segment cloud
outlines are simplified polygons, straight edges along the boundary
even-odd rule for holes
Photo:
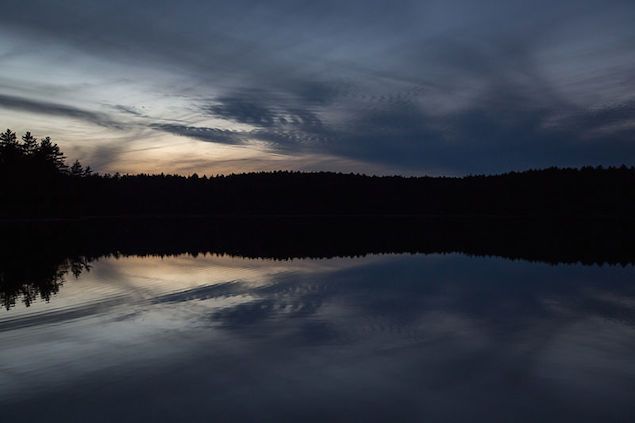
[[[112,107],[112,108],[117,111],[126,114],[136,117],[148,117],[134,108],[123,105],[116,105]]]
[[[79,70],[96,59],[107,65],[94,67],[103,74],[104,88],[90,91],[75,108],[27,101],[29,111],[55,113],[117,128],[108,113],[88,112],[97,104],[117,104],[115,110],[147,127],[208,142],[236,145],[259,139],[271,147],[269,153],[332,155],[415,173],[431,168],[443,168],[455,173],[487,172],[554,165],[613,164],[635,161],[632,106],[635,101],[635,59],[630,47],[635,38],[632,22],[635,7],[631,1],[568,0],[528,2],[488,0],[477,5],[465,0],[445,2],[400,2],[399,8],[385,1],[330,1],[301,5],[285,0],[270,1],[265,8],[246,0],[228,3],[191,0],[179,3],[114,0],[108,3],[73,0],[60,4],[42,0],[25,3],[9,0],[2,7],[12,37],[21,37],[37,59],[40,49],[69,59],[49,62],[60,67],[50,80],[62,84],[65,66]],[[106,100],[112,84],[122,80],[139,90]],[[211,116],[226,121],[222,128],[200,124]],[[76,97],[70,96],[62,100],[69,105]]]
[[[279,124],[287,123],[286,119],[267,106],[254,101],[238,97],[222,97],[217,100],[219,104],[209,106],[207,109],[212,115],[242,123],[254,125],[262,127],[273,127]]]
[[[248,134],[253,138],[269,142],[274,150],[290,153],[311,152],[329,154],[409,169],[441,167],[451,169],[461,169],[465,172],[484,172],[555,165],[572,166],[603,163],[620,164],[625,160],[624,154],[635,159],[635,146],[628,143],[635,134],[634,106],[630,103],[589,110],[577,106],[558,96],[550,86],[536,78],[530,78],[529,84],[506,80],[502,73],[498,76],[502,81],[489,81],[467,106],[439,114],[426,106],[426,92],[400,98],[374,100],[372,107],[360,108],[349,114],[345,122],[332,122],[321,116],[320,110],[298,99],[290,107],[281,102],[267,102],[264,94],[255,101],[252,95],[219,97],[216,105],[204,109],[216,116],[256,127]]]
[[[223,144],[236,145],[244,144],[246,141],[246,135],[245,133],[206,127],[200,127],[172,124],[160,124],[156,123],[150,125],[151,128],[176,135],[189,137],[195,139],[207,142],[219,143]]]
[[[0,106],[5,108],[25,111],[39,114],[43,114],[70,118],[85,121],[97,125],[109,128],[121,130],[126,128],[126,124],[112,120],[106,113],[93,112],[70,106],[19,97],[0,94]]]

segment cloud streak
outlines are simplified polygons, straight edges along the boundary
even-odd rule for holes
[[[195,139],[207,142],[235,145],[244,144],[246,141],[246,135],[245,133],[206,127],[200,127],[172,124],[163,124],[155,123],[150,125],[151,128],[157,130],[181,136],[189,137]]]
[[[19,110],[39,114],[57,116],[80,120],[103,127],[121,130],[126,128],[126,124],[112,120],[107,114],[98,112],[93,112],[70,106],[19,97],[0,94],[0,105],[2,108]]]

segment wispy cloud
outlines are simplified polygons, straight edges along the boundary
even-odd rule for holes
[[[40,114],[58,116],[81,120],[87,122],[104,127],[121,130],[126,129],[126,124],[113,120],[105,113],[89,111],[83,109],[61,104],[47,102],[19,97],[0,94],[0,104],[3,108],[20,110]]]
[[[156,123],[150,125],[151,128],[176,135],[184,136],[203,141],[217,143],[236,145],[245,143],[246,139],[244,133],[218,129],[216,128],[200,127],[172,124],[160,124]]]

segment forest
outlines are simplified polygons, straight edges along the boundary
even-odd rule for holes
[[[37,140],[28,132],[19,138],[15,132],[8,130],[0,134],[0,217],[5,219],[70,218],[105,216],[351,216],[359,215],[376,216],[402,215],[419,216],[566,217],[630,218],[635,211],[635,169],[631,166],[612,167],[552,168],[494,175],[476,175],[461,177],[430,177],[370,176],[348,173],[279,171],[211,176],[154,174],[119,175],[96,173],[76,162],[69,166],[62,151],[49,137]]]
[[[9,309],[19,300],[29,306],[38,297],[48,301],[70,277],[90,270],[91,263],[102,257],[193,255],[208,254],[281,260],[313,258],[351,257],[380,254],[443,254],[460,253],[475,256],[495,256],[515,260],[519,259],[553,264],[580,263],[587,265],[631,265],[635,263],[635,222],[618,219],[551,219],[463,217],[429,218],[393,216],[320,217],[310,216],[261,216],[257,217],[187,217],[66,219],[57,221],[37,220],[18,222],[0,222],[0,236],[5,242],[0,244],[0,306]]]
[[[38,297],[47,300],[59,290],[67,276],[88,270],[92,261],[103,256],[133,255],[214,254],[287,260],[300,257],[317,258],[392,253],[460,253],[483,256],[494,256],[552,263],[635,264],[635,219],[635,168],[623,166],[617,168],[587,167],[579,169],[552,168],[487,176],[433,177],[371,176],[325,172],[306,173],[285,171],[208,176],[98,174],[77,161],[69,166],[61,149],[48,137],[38,140],[28,132],[20,138],[9,129],[0,135],[0,236],[7,241],[0,246],[0,305],[9,310],[20,298],[27,306]]]

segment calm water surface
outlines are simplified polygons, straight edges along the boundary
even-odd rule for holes
[[[358,258],[274,260],[203,256],[101,258],[77,278],[67,275],[60,291],[47,302],[40,300],[27,307],[18,300],[15,306],[0,312],[0,403],[5,421],[583,421],[635,421],[635,269],[631,266],[554,265],[454,255],[383,255]]]

